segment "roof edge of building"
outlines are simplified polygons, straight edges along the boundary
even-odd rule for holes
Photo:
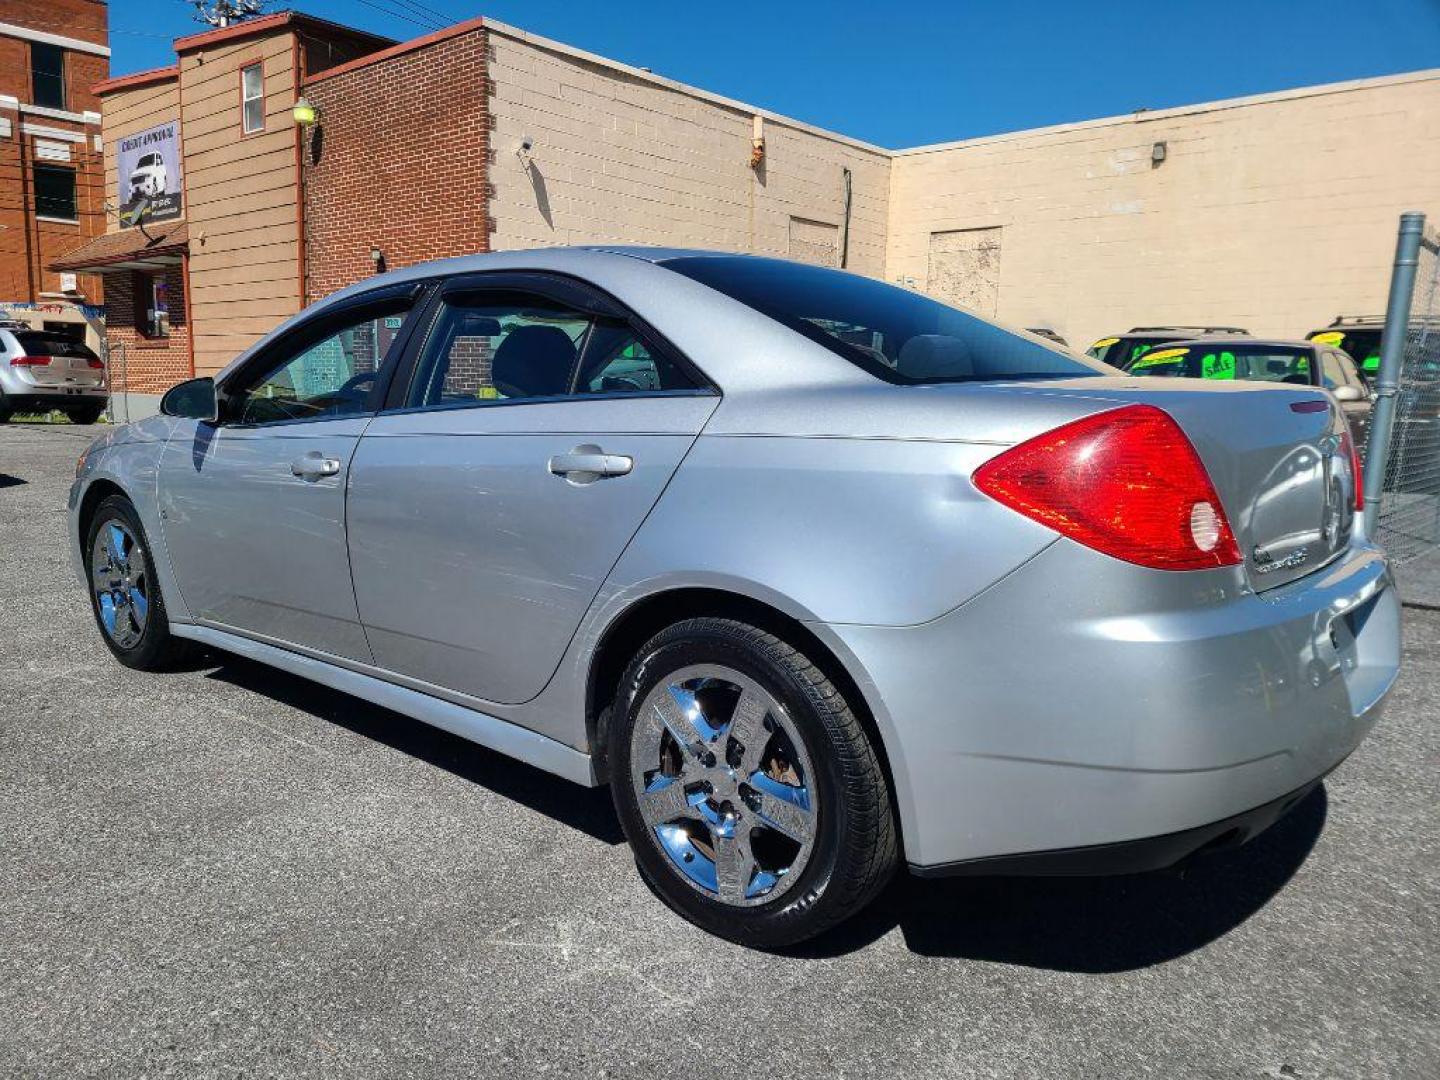
[[[1015,139],[1126,124],[1141,123],[1312,97],[1351,92],[1389,85],[1440,80],[1440,67],[1415,71],[1307,86],[1266,93],[1151,110],[1143,109],[1130,113],[1017,130],[966,139],[923,145],[890,151],[897,158],[1010,141]]]
[[[492,32],[589,63],[623,73],[638,80],[661,86],[748,115],[756,115],[775,123],[887,157],[893,156],[894,151],[865,141],[706,90],[606,57],[488,18],[485,26]]]
[[[383,47],[395,44],[394,39],[377,35],[338,23],[294,11],[286,10],[243,21],[230,26],[208,30],[173,39],[172,46],[177,54],[225,42],[265,33],[288,26],[293,26],[319,31],[338,32],[350,37],[368,39]]]
[[[307,86],[354,70],[397,57],[482,28],[490,24],[482,17],[476,17],[425,35],[396,43],[377,51],[308,75],[303,79],[303,85]]]
[[[177,79],[179,75],[179,68],[177,64],[142,71],[103,80],[92,85],[90,91],[98,96],[126,89]]]

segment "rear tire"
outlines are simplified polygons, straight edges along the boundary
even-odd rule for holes
[[[3,392],[0,392],[0,424],[7,423],[11,418],[13,414],[13,410]]]
[[[105,411],[104,406],[69,409],[65,410],[66,417],[74,424],[85,425],[95,424]]]
[[[195,654],[193,643],[173,637],[143,527],[131,501],[120,495],[110,495],[100,502],[86,531],[84,553],[92,610],[104,641],[118,660],[128,667],[148,671],[170,670]]]
[[[818,935],[862,909],[889,880],[898,862],[897,833],[889,788],[878,755],[850,702],[806,655],[772,633],[726,618],[694,618],[671,626],[646,642],[621,679],[608,745],[612,796],[641,874],[672,910],[711,933],[751,947],[778,949]]]

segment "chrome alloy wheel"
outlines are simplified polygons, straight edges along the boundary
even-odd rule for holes
[[[753,906],[771,901],[793,886],[811,856],[817,833],[817,811],[811,763],[798,730],[774,697],[748,676],[726,666],[694,665],[673,672],[652,690],[641,705],[630,749],[630,774],[641,817],[656,843],[685,881],[706,896],[734,906]]]
[[[149,605],[149,586],[142,549],[125,524],[113,519],[104,524],[95,537],[91,558],[91,580],[103,628],[118,647],[128,649],[136,645],[143,634]]]

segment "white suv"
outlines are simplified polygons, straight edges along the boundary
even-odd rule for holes
[[[108,404],[104,362],[85,344],[58,333],[11,326],[0,326],[0,422],[6,422],[14,412],[46,412],[56,409],[63,411],[74,423],[96,423]]]
[[[151,153],[141,156],[130,176],[131,200],[143,197],[153,199],[166,192],[167,170],[162,154]]]

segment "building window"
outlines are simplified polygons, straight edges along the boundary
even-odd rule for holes
[[[70,221],[78,221],[76,194],[76,174],[74,169],[45,165],[35,165],[34,170],[35,202],[36,214],[40,217]]]
[[[152,339],[169,338],[171,331],[168,305],[167,280],[164,273],[151,274],[136,272],[133,282],[136,303],[135,326],[142,336]]]
[[[63,110],[66,106],[64,69],[65,63],[64,49],[55,45],[39,43],[30,43],[33,105]]]
[[[265,124],[265,116],[263,78],[263,64],[258,63],[242,68],[242,133],[249,134],[263,131]]]

